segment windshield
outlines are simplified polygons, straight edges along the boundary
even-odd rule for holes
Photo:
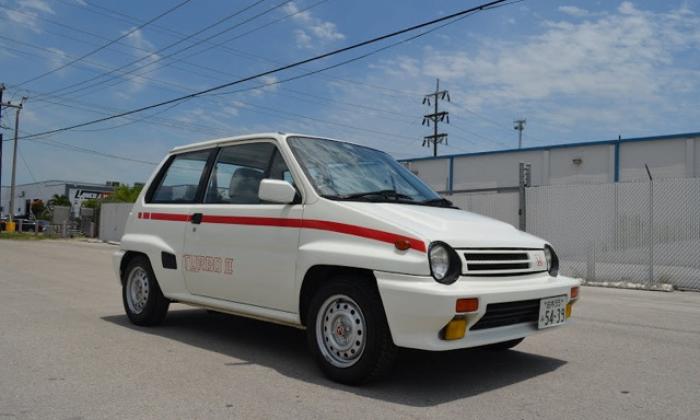
[[[330,140],[298,137],[288,141],[295,156],[318,193],[325,198],[335,199],[374,201],[394,201],[412,204],[439,204],[445,201],[412,173],[384,152],[353,144]]]

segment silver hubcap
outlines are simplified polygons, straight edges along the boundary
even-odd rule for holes
[[[150,290],[150,286],[147,271],[141,267],[135,267],[128,275],[126,289],[127,303],[131,312],[139,315],[144,309],[148,300]]]
[[[336,367],[345,368],[352,366],[359,360],[364,350],[366,341],[366,322],[358,304],[352,299],[344,295],[334,295],[327,299],[320,308],[317,316],[316,329],[317,344],[327,361]]]

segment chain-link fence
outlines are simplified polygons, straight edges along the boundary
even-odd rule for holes
[[[639,283],[648,285],[666,283],[681,288],[700,290],[700,178],[687,178],[642,182],[587,185],[565,185],[528,188],[526,193],[527,231],[552,242],[560,258],[561,271],[565,274],[584,278],[590,281]]]

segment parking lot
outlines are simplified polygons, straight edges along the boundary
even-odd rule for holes
[[[324,379],[307,353],[303,331],[174,304],[163,327],[145,328],[131,326],[123,313],[119,286],[112,272],[110,256],[115,246],[71,241],[24,242],[5,240],[0,241],[0,418],[64,419],[121,418],[450,418],[544,419],[600,418],[700,418],[700,294],[688,292],[665,293],[592,288],[584,288],[571,325],[526,340],[514,350],[496,355],[474,350],[443,353],[403,351],[392,376],[381,382],[362,387],[346,387]]]

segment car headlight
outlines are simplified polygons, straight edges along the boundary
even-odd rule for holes
[[[553,249],[550,245],[545,245],[544,252],[547,265],[547,270],[550,275],[554,277],[558,275],[559,267],[559,261],[557,256]]]
[[[455,251],[447,244],[440,242],[435,242],[430,245],[428,255],[431,274],[436,281],[443,284],[451,284],[455,282],[459,276],[461,271],[461,263],[459,258]]]

